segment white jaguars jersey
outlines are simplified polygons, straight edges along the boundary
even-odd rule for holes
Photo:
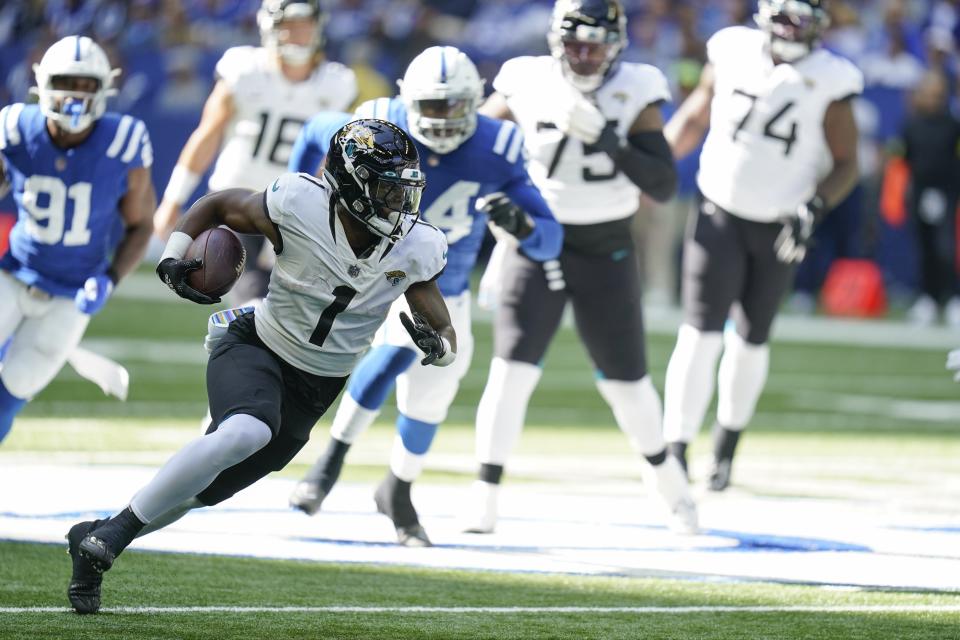
[[[430,225],[418,222],[405,237],[393,244],[384,239],[367,258],[359,260],[350,247],[340,220],[330,207],[331,191],[325,183],[306,174],[285,173],[266,188],[265,206],[282,239],[271,274],[267,296],[256,312],[256,331],[266,345],[289,364],[316,375],[341,377],[350,373],[385,319],[392,304],[412,284],[434,279],[445,267],[447,246],[444,234]]]
[[[357,85],[353,71],[337,62],[324,61],[307,80],[294,83],[285,78],[268,50],[261,47],[243,46],[228,49],[216,65],[217,75],[228,87],[233,97],[235,114],[226,131],[223,145],[209,182],[210,190],[239,187],[260,190],[272,183],[278,174],[285,172],[291,148],[304,123],[320,110],[347,111],[357,97]]]
[[[564,224],[593,224],[624,218],[634,214],[639,205],[640,189],[618,170],[607,154],[562,133],[556,128],[552,112],[569,104],[578,91],[563,77],[559,62],[549,56],[514,58],[506,62],[492,84],[495,90],[506,97],[507,103],[524,135],[526,151],[529,157],[529,175],[546,200],[558,221]],[[621,63],[613,74],[593,95],[593,100],[609,122],[615,122],[618,133],[624,141],[630,128],[642,110],[651,104],[670,99],[669,87],[663,74],[655,67],[643,64]]]
[[[863,76],[852,63],[820,48],[795,63],[775,66],[767,50],[767,37],[761,30],[742,27],[731,27],[718,32],[707,42],[708,56],[715,74],[710,127],[700,159],[698,185],[704,196],[730,212],[747,219],[765,222],[777,220],[814,196],[818,181],[831,170],[832,160],[823,132],[824,114],[831,103],[863,92]]]

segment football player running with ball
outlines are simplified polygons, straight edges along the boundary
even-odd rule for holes
[[[817,46],[828,21],[824,0],[761,0],[756,18],[760,28],[730,27],[715,34],[707,44],[709,62],[698,86],[665,129],[676,158],[695,151],[709,129],[700,158],[698,185],[702,195],[699,211],[689,221],[685,243],[682,292],[684,318],[666,374],[664,424],[671,452],[686,468],[686,447],[699,430],[716,384],[718,393],[717,420],[714,429],[714,456],[708,487],[718,491],[728,487],[734,452],[743,429],[751,419],[767,377],[769,361],[768,341],[773,320],[817,222],[853,189],[858,179],[857,132],[850,100],[862,91],[863,76],[851,63]],[[736,326],[723,332],[729,315]]]
[[[188,272],[199,267],[196,261],[183,259],[194,237],[221,224],[241,233],[260,233],[269,240],[277,256],[266,297],[256,311],[236,318],[209,356],[207,386],[212,423],[206,434],[185,445],[114,518],[76,523],[67,534],[74,569],[68,590],[69,602],[78,613],[93,613],[99,609],[102,575],[134,538],[167,525],[194,508],[216,505],[274,471],[282,469],[306,443],[312,427],[334,401],[396,299],[404,295],[416,320],[406,319],[414,341],[434,366],[448,366],[456,360],[456,336],[435,279],[445,267],[446,241],[443,233],[418,219],[420,198],[424,183],[415,146],[407,134],[388,122],[370,119],[351,122],[336,132],[321,181],[305,174],[284,174],[260,193],[238,188],[215,192],[197,201],[179,222],[156,269],[160,276],[177,294],[199,302],[211,301],[184,283]]]
[[[507,251],[499,280],[503,284],[494,326],[494,355],[487,384],[477,410],[476,437],[479,477],[474,484],[474,510],[466,531],[490,533],[496,524],[498,492],[506,460],[521,431],[528,403],[541,375],[540,364],[560,324],[565,306],[572,304],[577,330],[596,369],[597,387],[632,446],[646,460],[642,471],[671,514],[671,526],[681,532],[697,531],[697,513],[681,467],[667,456],[661,426],[661,403],[647,370],[638,263],[629,229],[642,191],[660,202],[674,195],[677,179],[673,159],[662,132],[661,103],[671,97],[664,74],[652,66],[617,61],[627,42],[625,14],[618,0],[558,0],[548,37],[552,56],[515,58],[506,62],[493,83],[495,92],[480,111],[516,122],[524,135],[531,162],[530,174],[564,228],[564,247],[558,259],[539,264],[517,251]]]
[[[321,110],[347,110],[354,102],[358,93],[354,73],[342,64],[325,60],[322,49],[324,19],[319,0],[263,0],[257,15],[262,47],[241,46],[228,49],[216,65],[217,81],[204,107],[200,123],[183,148],[154,217],[155,233],[165,241],[176,224],[182,208],[211,164],[217,160],[208,184],[210,191],[231,188],[265,189],[279,173],[286,170],[291,148],[305,121]],[[240,302],[264,296],[270,269],[257,263],[264,241],[263,236],[241,236],[248,255],[247,270],[232,293]]]
[[[112,69],[104,51],[90,38],[70,35],[51,46],[34,69],[37,79],[38,105],[11,104],[0,110],[0,197],[11,188],[19,216],[10,236],[9,249],[0,259],[0,346],[10,340],[0,373],[0,442],[27,401],[50,383],[78,345],[92,316],[105,305],[119,279],[134,270],[144,255],[152,229],[150,215],[157,202],[149,170],[154,158],[151,143],[144,123],[134,117],[105,111],[118,69]]]
[[[413,59],[400,83],[400,97],[367,102],[358,109],[358,115],[387,118],[411,134],[423,160],[428,183],[423,196],[424,219],[445,232],[449,245],[448,267],[437,282],[450,313],[459,343],[457,363],[442,371],[418,365],[416,346],[399,321],[399,311],[406,308],[402,299],[375,338],[373,348],[357,366],[333,422],[328,449],[290,496],[291,505],[309,514],[316,513],[337,480],[348,449],[376,418],[396,380],[399,413],[390,469],[374,495],[378,509],[392,519],[401,545],[424,546],[431,544],[410,498],[411,483],[421,474],[426,454],[440,423],[444,421],[470,363],[473,346],[471,327],[469,279],[489,220],[496,232],[510,237],[531,260],[555,259],[561,248],[562,231],[536,187],[530,182],[522,149],[523,136],[516,124],[477,115],[484,85],[471,59],[454,47],[430,47]],[[297,170],[313,172],[328,143],[331,114],[320,114],[306,126],[293,151]]]

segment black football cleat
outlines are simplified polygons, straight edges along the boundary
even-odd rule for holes
[[[374,496],[377,510],[391,519],[396,529],[399,544],[408,547],[431,547],[432,543],[419,522],[418,515],[412,503],[410,496],[411,483],[399,479],[389,470],[387,475],[378,487]]]
[[[110,548],[105,541],[92,534],[88,534],[81,541],[78,548],[78,555],[85,559],[97,570],[102,574],[111,568],[115,559],[116,555]]]
[[[679,442],[672,442],[667,444],[667,448],[668,454],[675,458],[679,463],[686,477],[689,480],[688,464],[687,459],[687,443],[678,441]]]
[[[104,520],[78,522],[70,529],[66,537],[68,544],[68,553],[71,557],[73,567],[67,595],[71,605],[78,614],[90,614],[95,613],[100,609],[101,596],[102,572],[86,557],[79,550],[80,545],[89,532],[102,524]]]
[[[425,530],[419,523],[408,527],[396,527],[398,542],[401,546],[412,547],[429,547],[433,546]]]
[[[708,486],[709,490],[717,492],[723,491],[729,487],[731,474],[732,462],[731,458],[722,460],[715,460],[708,477]]]
[[[301,480],[295,487],[289,498],[289,503],[292,508],[299,510],[310,516],[314,515],[319,511],[327,493],[319,483],[307,480]]]
[[[325,452],[315,463],[304,478],[296,485],[289,499],[290,506],[312,516],[319,511],[324,500],[336,483],[342,470],[346,455],[351,445],[331,437]]]
[[[742,431],[726,428],[715,422],[713,429],[714,451],[714,461],[708,479],[708,488],[712,491],[723,491],[730,485],[732,464],[736,450]]]

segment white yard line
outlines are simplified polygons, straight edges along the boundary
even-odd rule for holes
[[[960,613],[960,605],[919,605],[853,605],[745,606],[648,606],[626,607],[549,606],[539,607],[528,606],[506,607],[463,606],[457,607],[429,606],[277,606],[273,607],[265,606],[120,607],[106,607],[100,610],[104,613],[141,614],[269,613],[433,613],[460,614],[478,613],[487,614],[596,613],[658,614],[711,613]],[[49,613],[65,613],[73,610],[65,607],[0,607],[0,614]]]

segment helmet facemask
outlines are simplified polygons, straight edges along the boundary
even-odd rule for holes
[[[78,76],[54,76],[49,79],[48,87],[39,92],[41,109],[46,117],[54,120],[59,128],[70,133],[78,133],[88,128],[104,112],[106,96],[102,94],[100,82],[97,78]]]
[[[318,6],[311,2],[279,2],[275,0],[266,0],[258,13],[258,23],[260,28],[262,45],[277,54],[283,62],[296,66],[308,64],[313,61],[323,46],[322,29],[323,25]]]
[[[469,57],[453,47],[430,47],[416,57],[409,65],[403,79],[399,82],[401,98],[407,110],[409,131],[414,138],[436,153],[445,154],[454,151],[475,133],[477,125],[477,110],[483,95],[483,82]]]
[[[450,153],[472,136],[476,129],[477,119],[478,98],[474,96],[461,96],[457,97],[413,99],[408,109],[410,117],[409,124],[412,135],[430,149],[441,154]]]
[[[365,156],[378,154],[370,130],[351,123],[345,126],[346,135],[336,134],[331,148],[339,157],[333,158],[328,154],[324,170],[324,177],[335,192],[338,201],[350,214],[361,222],[375,235],[394,241],[399,240],[411,230],[418,220],[421,195],[426,183],[423,173],[419,170],[415,149],[409,139],[406,143],[414,158],[378,169]]]
[[[762,30],[766,32],[770,40],[770,49],[775,58],[787,63],[795,62],[809,54],[819,41],[822,33],[829,25],[829,17],[822,6],[822,0],[761,0],[755,20]]]
[[[95,42],[86,37],[69,36],[52,45],[33,69],[37,80],[37,87],[31,91],[36,93],[41,112],[62,130],[71,133],[79,133],[90,127],[106,110],[108,97],[116,93],[112,86],[114,80],[120,73],[120,69],[111,69],[105,53]]]
[[[574,87],[584,93],[593,92],[601,86],[627,43],[624,14],[618,5],[608,5],[608,14],[599,20],[582,13],[579,3],[566,0],[559,0],[555,9],[553,21],[548,39],[552,56],[560,61],[563,74]]]
[[[393,172],[386,172],[393,175],[379,174],[365,166],[358,166],[352,175],[364,195],[359,195],[349,204],[341,200],[353,216],[360,220],[376,235],[395,241],[406,235],[413,227],[419,218],[419,205],[425,181],[419,169],[405,169],[399,177]]]

